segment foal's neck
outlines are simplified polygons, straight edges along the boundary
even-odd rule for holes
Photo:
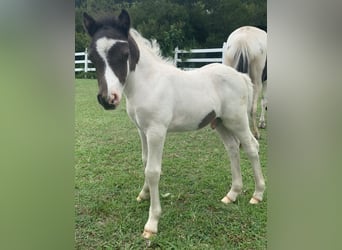
[[[134,71],[130,71],[127,78],[125,85],[125,94],[128,100],[135,95],[140,95],[149,94],[151,87],[151,82],[149,82],[149,79],[152,79],[153,75],[160,74],[162,68],[167,67],[173,67],[172,65],[165,61],[159,56],[149,49],[138,43],[138,46],[140,55],[139,60]]]

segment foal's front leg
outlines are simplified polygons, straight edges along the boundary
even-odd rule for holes
[[[147,223],[145,224],[144,231],[142,236],[147,239],[151,238],[158,230],[158,223],[161,213],[161,208],[159,196],[159,184],[161,169],[162,155],[164,143],[166,135],[166,128],[155,128],[146,132],[147,141],[147,145],[148,149],[147,162],[145,170],[145,184],[147,184],[150,194],[150,202],[149,215]]]

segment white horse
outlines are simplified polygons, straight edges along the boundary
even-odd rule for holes
[[[223,63],[226,65],[231,66],[243,73],[248,73],[254,85],[254,89],[253,104],[251,113],[252,119],[252,129],[255,136],[258,140],[261,137],[256,123],[257,104],[260,93],[262,90],[261,109],[261,113],[259,121],[259,128],[266,128],[265,114],[265,110],[267,110],[267,99],[266,95],[267,85],[267,33],[264,31],[258,28],[250,26],[245,26],[237,29],[230,34],[227,40],[226,50],[224,50]]]
[[[255,191],[249,203],[255,204],[262,200],[265,186],[260,164],[258,152],[259,144],[249,129],[248,111],[251,106],[252,96],[252,84],[248,76],[222,64],[212,64],[196,70],[187,72],[180,70],[162,58],[159,53],[159,48],[156,43],[152,43],[145,39],[136,31],[130,28],[130,16],[124,9],[118,18],[108,18],[97,21],[84,12],[84,24],[92,40],[89,51],[90,58],[95,65],[99,87],[98,101],[106,109],[114,109],[120,103],[122,96],[126,95],[127,113],[138,129],[142,145],[142,159],[145,170],[145,181],[142,189],[137,198],[138,202],[150,198],[149,216],[144,228],[143,237],[147,239],[158,232],[158,223],[161,211],[158,186],[161,172],[162,155],[165,138],[168,131],[186,131],[198,129],[210,124],[219,134],[230,156],[232,175],[232,186],[227,195],[221,201],[225,203],[234,202],[242,190],[242,179],[239,161],[239,149],[240,141],[249,158],[254,171],[255,181]]]

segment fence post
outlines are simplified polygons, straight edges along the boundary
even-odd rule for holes
[[[177,46],[174,51],[174,64],[177,68],[178,53],[178,46]]]
[[[88,55],[87,48],[85,49],[84,62],[84,72],[87,73],[88,71]]]
[[[222,48],[222,63],[224,63],[224,55],[226,48],[226,44],[227,46],[226,42],[224,42]]]

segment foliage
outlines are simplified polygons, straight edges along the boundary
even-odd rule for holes
[[[183,43],[185,38],[184,35],[183,30],[185,26],[186,20],[184,20],[187,16],[185,9],[180,5],[174,4],[167,0],[161,0],[157,1],[153,0],[148,0],[139,2],[132,6],[130,10],[135,27],[138,30],[147,38],[152,38],[156,39],[159,43],[161,48],[164,53],[169,54],[176,47],[178,43]]]
[[[243,192],[234,204],[226,205],[219,201],[228,191],[231,180],[228,156],[221,141],[214,131],[209,126],[197,131],[182,133],[170,133],[166,140],[163,157],[163,165],[160,185],[161,202],[163,211],[159,225],[159,232],[156,238],[151,241],[151,249],[266,249],[267,191],[262,203],[255,206],[248,204],[254,190],[254,179],[250,163],[243,151],[240,159],[244,185]],[[138,203],[135,199],[143,184],[143,171],[141,159],[141,148],[137,130],[126,114],[124,102],[114,111],[106,111],[97,103],[96,94],[98,90],[96,80],[78,80],[76,82],[75,113],[75,232],[76,249],[145,249],[146,245],[141,236],[143,228],[148,216],[149,201]],[[262,138],[260,142],[260,158],[264,175],[267,181],[267,130],[261,130]]]
[[[164,56],[171,56],[174,48],[178,46],[180,48],[198,48],[221,47],[223,43],[234,29],[244,25],[252,25],[267,29],[266,0],[177,0],[132,0],[128,1],[110,0],[79,0],[75,1],[76,29],[75,48],[83,51],[89,42],[82,25],[82,13],[87,12],[95,17],[106,15],[117,15],[122,8],[127,9],[131,16],[132,20],[133,26],[147,38],[155,38],[159,43]]]

